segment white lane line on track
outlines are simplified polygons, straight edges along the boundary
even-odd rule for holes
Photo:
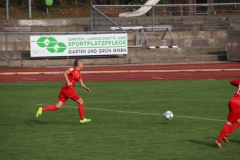
[[[21,79],[30,80],[36,80],[38,79],[27,78],[23,78]]]
[[[151,77],[154,79],[164,79],[166,78],[156,77]]]
[[[95,110],[99,111],[112,112],[122,113],[131,114],[147,115],[156,116],[163,116],[163,114],[148,113],[138,112],[120,111],[122,110],[110,110],[106,109],[96,108],[85,107],[85,109]],[[175,115],[173,116],[182,118],[195,119],[203,120],[214,121],[227,121],[225,120],[214,119],[208,118],[195,117],[187,116],[183,116]],[[67,105],[63,107],[74,108],[78,108],[75,106],[70,106]],[[38,105],[43,105],[41,104],[35,104]]]
[[[5,85],[12,86],[12,85],[15,86],[13,85],[18,86],[34,86],[32,85],[37,86],[46,86],[46,82],[42,82],[34,83],[35,84],[30,83],[26,83],[12,82],[11,83],[7,82],[2,82],[1,84],[0,82],[0,86],[2,85],[7,86]],[[190,83],[199,83],[204,82],[205,84],[206,80],[207,79],[195,79],[187,82]],[[64,85],[62,83],[64,82],[60,82],[60,81],[58,82],[47,82],[48,83],[52,83],[49,85],[56,86],[60,86]],[[125,82],[125,84],[137,85],[139,85],[132,82]],[[116,84],[120,85],[120,83],[118,82],[111,82],[111,84],[117,83]],[[164,83],[172,83],[172,81],[164,81]],[[151,82],[147,82],[150,83],[156,83],[153,81]],[[185,80],[189,80],[187,79],[183,79],[179,81]]]
[[[81,71],[82,74],[95,74],[112,73],[157,73],[174,72],[213,72],[230,71],[240,71],[240,68],[233,68],[231,69],[191,69],[173,70],[116,70],[98,71]],[[4,72],[0,73],[0,75],[16,75],[33,74],[63,74],[63,72],[61,71],[53,71],[51,72]]]

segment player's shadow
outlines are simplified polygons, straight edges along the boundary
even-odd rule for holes
[[[169,123],[166,122],[162,122],[160,123],[156,123],[158,124],[165,125]]]
[[[230,143],[236,143],[240,145],[240,140],[230,139],[232,138],[229,139]]]
[[[29,126],[38,124],[39,125],[47,125],[48,123],[49,122],[45,122],[40,120],[33,119],[29,119],[31,120],[26,120],[25,123]]]
[[[195,144],[202,145],[212,148],[216,148],[216,144],[215,146],[214,141],[216,138],[217,137],[206,137],[206,141],[201,141],[193,139],[191,140],[192,139],[188,140],[186,141],[188,141]]]
[[[27,124],[26,125],[30,126],[35,125],[46,125],[50,124],[61,125],[79,125],[79,123],[72,123],[71,121],[67,122],[63,122],[65,123],[58,121],[50,121],[48,122],[42,121],[38,119],[31,119],[23,121]],[[85,124],[84,126],[86,126]]]

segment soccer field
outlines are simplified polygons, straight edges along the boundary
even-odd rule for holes
[[[36,119],[35,115],[38,107],[56,103],[58,100],[58,94],[63,82],[5,83],[0,83],[1,104],[0,107],[0,125],[1,129],[0,134],[0,160],[32,160],[37,159],[48,160],[80,160],[118,160],[122,159],[137,160],[163,160],[167,159],[171,160],[206,159],[208,160],[223,159],[239,160],[240,154],[240,130],[238,129],[229,136],[230,144],[222,143],[223,149],[218,149],[213,142],[218,136],[221,129],[226,120],[228,113],[227,103],[237,89],[229,84],[230,80],[193,80],[171,81],[95,82],[84,82],[93,91],[90,95],[77,84],[76,89],[82,97],[85,103],[85,117],[93,119],[89,124],[79,124],[79,117],[76,103],[70,100],[66,104],[61,110],[50,112],[44,112],[42,116]],[[175,114],[171,121],[164,120],[163,113],[167,110],[171,110]]]

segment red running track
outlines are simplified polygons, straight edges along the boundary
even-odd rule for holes
[[[207,80],[232,78],[233,79],[240,79],[240,62],[221,62],[219,63],[190,64],[186,64],[148,65],[142,65],[120,66],[86,66],[82,72],[84,81],[130,81],[153,80],[168,80],[203,79]],[[64,82],[63,73],[69,67],[59,67],[55,68],[0,68],[0,82],[45,82],[49,81],[53,82],[60,81]]]

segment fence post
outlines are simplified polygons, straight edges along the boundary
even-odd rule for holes
[[[153,27],[154,27],[154,13],[155,15],[154,8],[156,6],[152,6],[152,27]],[[152,29],[152,33],[154,29],[152,28]]]
[[[92,5],[91,10],[92,10],[91,13],[91,17],[92,25],[91,23],[92,27],[92,31],[95,31],[95,23],[94,25],[95,21],[94,12],[94,7]]]
[[[8,59],[8,36],[6,31],[5,33],[5,57],[7,61]]]
[[[211,5],[212,4],[208,3],[208,7],[207,11],[208,17],[208,31],[210,31],[210,9]]]
[[[28,0],[28,12],[29,18],[32,18],[31,11],[31,0]]]
[[[9,19],[9,0],[6,0],[6,19]]]

